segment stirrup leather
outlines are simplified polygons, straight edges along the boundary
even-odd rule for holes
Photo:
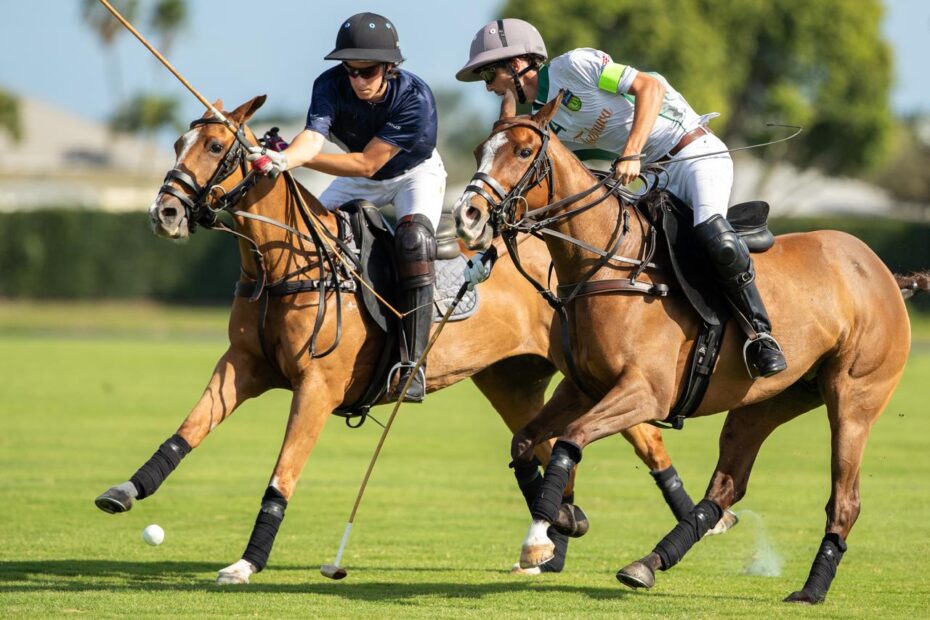
[[[755,332],[754,335],[747,337],[743,346],[742,353],[745,367],[751,380],[756,378],[752,371],[752,367],[748,359],[748,350],[751,345],[757,342],[766,341],[770,341],[776,347],[778,351],[782,352],[782,348],[776,339],[771,334]]]

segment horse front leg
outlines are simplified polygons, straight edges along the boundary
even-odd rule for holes
[[[268,486],[265,491],[257,518],[245,550],[240,560],[218,571],[217,584],[247,584],[251,575],[262,570],[266,565],[275,539],[284,517],[286,507],[295,490],[299,476],[330,414],[341,403],[343,395],[330,393],[324,379],[318,377],[303,381],[294,391],[287,428],[277,462]]]
[[[546,359],[534,357],[522,357],[501,361],[473,377],[474,382],[488,399],[511,431],[515,432],[526,426],[545,403],[545,392],[555,369]],[[588,522],[584,511],[574,504],[574,494],[571,481],[565,491],[557,521],[548,534],[555,546],[554,559],[542,566],[522,570],[517,563],[512,572],[523,574],[538,574],[542,572],[561,572],[565,565],[570,537],[581,537],[588,531]],[[515,479],[529,511],[543,481],[539,466],[549,462],[552,447],[548,441],[537,444],[534,451],[536,458],[527,463],[521,462],[512,464]],[[555,398],[565,398],[565,388],[560,386]],[[573,402],[577,397],[587,398],[580,394],[567,397]]]
[[[525,458],[526,447],[536,441],[554,434],[561,435],[554,445],[551,458],[546,468],[544,479],[532,508],[532,524],[522,546],[520,564],[524,568],[541,565],[553,558],[553,544],[546,531],[557,520],[561,497],[577,464],[581,461],[583,448],[592,441],[620,432],[645,421],[661,419],[662,411],[651,389],[635,369],[629,369],[624,372],[619,383],[588,411],[577,416],[578,411],[556,409],[562,405],[555,398],[551,399],[536,418],[522,431],[515,436],[511,454]]]
[[[207,386],[202,395],[175,434],[168,438],[129,480],[112,487],[96,498],[95,503],[101,510],[113,514],[125,512],[131,509],[133,502],[152,495],[192,449],[196,448],[211,431],[231,414],[241,403],[266,391],[271,385],[264,363],[238,347],[230,347],[218,361]]]

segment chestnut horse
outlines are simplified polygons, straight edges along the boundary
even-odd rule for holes
[[[173,437],[166,441],[129,482],[111,488],[97,499],[98,506],[109,513],[129,510],[133,500],[150,496],[190,450],[196,447],[243,402],[277,386],[294,391],[286,434],[244,557],[219,573],[220,583],[245,583],[252,573],[263,568],[304,464],[332,411],[357,401],[368,385],[385,341],[384,334],[358,305],[354,296],[334,310],[334,291],[328,290],[322,303],[318,290],[268,298],[264,324],[264,344],[259,337],[260,305],[240,296],[233,301],[228,330],[230,345],[217,364],[203,394]],[[254,283],[262,266],[268,283],[304,278],[320,279],[320,248],[309,243],[312,223],[335,235],[338,219],[300,185],[246,175],[243,154],[231,131],[207,113],[176,144],[177,162],[151,209],[153,228],[161,237],[186,238],[194,223],[213,225],[213,214],[204,204],[209,197],[239,195],[233,214],[240,242],[243,284]],[[481,288],[482,298],[476,315],[466,321],[449,323],[430,355],[428,389],[435,392],[470,376],[512,431],[522,428],[543,405],[545,391],[555,371],[549,351],[553,313],[507,260],[501,259],[491,283]],[[641,425],[623,434],[654,474],[673,471],[658,429]],[[523,245],[528,268],[538,277],[544,277],[550,259],[542,243],[531,241]],[[258,96],[227,115],[241,129],[249,143],[257,142],[245,124],[266,98]],[[678,485],[677,489],[662,489],[668,500],[693,506],[676,477],[661,482]],[[316,341],[326,348],[339,341],[329,354],[311,355]],[[550,446],[542,443],[535,452],[543,463],[548,462]],[[301,202],[309,207],[313,220],[300,217]],[[327,311],[315,330],[320,303]],[[542,483],[534,466],[528,470],[537,485]],[[732,523],[732,517],[721,521],[721,531]],[[255,249],[264,257],[257,263]]]
[[[591,282],[598,285],[559,288],[583,292],[556,298],[567,310],[573,364],[558,352],[554,359],[566,377],[536,418],[513,436],[512,457],[518,462],[531,458],[533,447],[557,437],[539,496],[532,507],[533,523],[522,548],[521,566],[540,565],[553,554],[546,532],[557,496],[587,444],[646,422],[665,420],[683,386],[688,359],[699,327],[699,318],[682,295],[650,296],[644,291],[677,288],[664,253],[650,259],[656,263],[640,274],[639,260],[647,253],[651,227],[637,208],[618,198],[625,190],[598,181],[547,127],[561,100],[558,96],[531,117],[511,117],[504,112],[487,139],[475,151],[481,168],[454,208],[460,235],[473,250],[488,244],[490,229],[510,237],[529,229],[545,237],[559,283]],[[729,410],[719,441],[719,459],[704,500],[644,558],[618,571],[618,580],[632,587],[652,587],[656,571],[670,569],[721,514],[744,496],[753,463],[762,443],[777,426],[825,403],[832,432],[832,491],[826,507],[826,533],[805,586],[785,600],[812,603],[824,600],[860,509],[859,490],[860,463],[869,431],[888,402],[902,374],[910,347],[910,325],[901,292],[927,289],[927,279],[895,277],[865,243],[835,230],[779,236],[773,248],[755,258],[759,284],[789,368],[770,379],[749,378],[741,354],[743,337],[738,326],[727,330],[718,364],[696,417]],[[586,405],[585,390],[599,400],[592,406]],[[641,287],[630,285],[632,271]]]

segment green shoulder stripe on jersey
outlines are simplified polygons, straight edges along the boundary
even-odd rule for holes
[[[617,158],[617,154],[603,149],[579,149],[572,152],[582,161],[595,160],[603,160],[612,161]]]
[[[545,65],[538,71],[537,86],[537,95],[532,105],[532,113],[538,112],[548,101],[549,81],[549,65]]]
[[[616,93],[620,83],[622,75],[627,66],[616,63],[608,63],[603,69],[598,81],[598,88],[611,93]]]

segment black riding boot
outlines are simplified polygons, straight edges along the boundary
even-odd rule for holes
[[[709,255],[726,294],[737,309],[749,322],[756,334],[751,334],[745,350],[747,358],[755,368],[759,376],[768,377],[787,369],[787,364],[778,343],[771,335],[771,324],[764,305],[755,283],[755,274],[749,251],[745,244],[733,230],[729,222],[721,215],[715,215],[694,228],[697,236]]]
[[[406,340],[409,364],[402,366],[397,388],[398,392],[406,382],[414,365],[425,349],[429,339],[433,313],[433,299],[434,265],[437,249],[434,230],[428,218],[418,213],[400,218],[395,235],[395,251],[400,289],[401,311],[407,313],[403,320],[403,329]],[[426,393],[425,379],[426,373],[425,361],[406,392],[405,401],[421,403]]]

